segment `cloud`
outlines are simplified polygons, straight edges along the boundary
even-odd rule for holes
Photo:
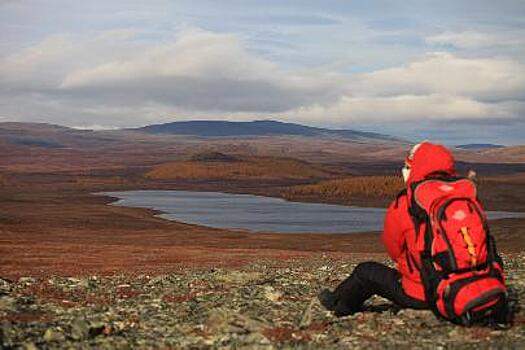
[[[335,124],[343,125],[348,122],[389,123],[417,122],[423,124],[443,122],[502,121],[522,120],[525,113],[525,65],[512,60],[500,58],[464,58],[443,52],[432,53],[401,66],[355,75],[348,84],[346,93],[341,96],[337,103],[326,106],[304,106],[289,112],[285,117],[290,120],[300,120],[311,123],[326,118]]]
[[[524,32],[522,32],[487,33],[476,31],[469,30],[471,31],[455,32],[445,32],[425,38],[426,42],[433,45],[448,45],[463,49],[485,48],[499,46],[521,46],[525,44]]]
[[[489,120],[513,120],[522,116],[525,112],[525,102],[513,101],[494,103],[480,102],[468,97],[442,94],[431,94],[427,95],[408,95],[364,97],[343,96],[337,103],[327,107],[323,106],[315,106],[300,108],[283,115],[289,120],[301,120],[307,122],[315,122],[328,117],[332,123],[342,125],[350,121],[355,122],[389,123],[404,122],[416,122],[424,124],[430,122],[476,121]]]
[[[152,45],[142,52],[136,52],[131,55],[97,65],[72,71],[64,79],[60,87],[66,88],[95,85],[103,85],[114,82],[122,81],[126,82],[154,77],[182,76],[200,78],[212,77],[218,79],[259,80],[276,76],[276,69],[273,64],[248,54],[243,50],[237,37],[229,34],[217,34],[193,29],[181,32],[175,41],[158,45]]]
[[[459,96],[466,96],[477,99],[492,101],[515,99],[521,99],[525,97],[525,65],[509,59],[499,58],[462,58],[446,52],[436,52],[428,54],[422,58],[411,62],[403,66],[385,69],[363,74],[354,82],[353,91],[359,95],[386,96],[443,94]]]
[[[508,58],[484,58],[462,57],[444,52],[430,53],[399,66],[365,73],[349,75],[321,69],[297,71],[284,70],[275,63],[247,50],[237,35],[212,32],[188,27],[169,39],[153,41],[144,39],[138,30],[130,29],[84,34],[66,34],[50,36],[31,46],[0,58],[0,115],[24,120],[53,122],[68,125],[131,126],[180,119],[219,119],[242,120],[258,118],[272,118],[321,124],[325,122],[341,125],[357,122],[423,122],[477,120],[514,120],[525,115],[525,68],[522,63]]]
[[[100,64],[108,60],[116,60],[121,59],[143,48],[139,43],[127,41],[137,33],[133,29],[107,31],[93,34],[74,35],[70,34],[56,34],[49,36],[33,45],[0,58],[0,83],[12,89],[54,89],[58,87],[68,73],[82,67]],[[122,42],[129,42],[123,46]]]
[[[257,112],[277,112],[312,103],[328,103],[336,100],[342,88],[342,80],[336,75],[329,72],[286,72],[279,70],[275,64],[247,52],[237,36],[229,34],[219,34],[197,29],[187,29],[178,33],[173,40],[166,42],[142,42],[133,30],[103,32],[91,37],[70,35],[52,36],[33,46],[4,58],[0,66],[0,82],[14,91],[46,93],[54,96],[82,100],[92,100],[96,103],[121,105],[159,103],[192,110],[224,112],[236,111]]]

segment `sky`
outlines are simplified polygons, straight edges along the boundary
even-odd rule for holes
[[[270,119],[323,127],[373,131],[416,140],[428,139],[449,144],[484,143],[525,144],[525,1],[491,0],[429,0],[299,1],[284,0],[164,1],[122,1],[0,0],[0,121],[45,122],[80,128],[99,129],[129,127],[183,120],[223,120],[240,121]]]

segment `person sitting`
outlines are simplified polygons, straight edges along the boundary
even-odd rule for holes
[[[414,146],[406,158],[402,173],[406,187],[388,207],[385,218],[382,239],[389,257],[396,263],[396,269],[377,262],[364,262],[357,265],[352,274],[332,291],[325,289],[317,296],[322,305],[337,316],[349,315],[362,310],[363,303],[373,295],[378,295],[391,301],[401,308],[430,309],[439,317],[456,323],[468,325],[481,316],[501,314],[506,304],[506,296],[501,259],[497,255],[492,237],[489,233],[485,216],[476,195],[474,183],[467,178],[457,176],[453,155],[443,146],[425,141]]]

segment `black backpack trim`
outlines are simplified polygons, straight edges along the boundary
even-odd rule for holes
[[[394,207],[397,209],[399,206],[399,199],[404,196],[407,196],[407,192],[408,192],[406,188],[402,190],[396,195]]]
[[[461,317],[456,317],[454,313],[454,307],[453,302],[462,288],[472,282],[484,279],[488,277],[496,278],[502,282],[502,277],[498,270],[493,267],[491,267],[488,272],[482,275],[475,275],[450,284],[450,289],[446,296],[443,298],[446,312],[449,319],[454,320],[459,323],[467,326],[469,319],[472,319],[472,312],[468,311],[469,315],[464,315]],[[506,295],[500,290],[490,290],[490,291],[477,298],[470,301],[465,307],[465,309],[469,310],[486,302],[495,296],[501,294],[503,299]]]

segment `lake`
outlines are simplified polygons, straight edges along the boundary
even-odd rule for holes
[[[241,194],[232,194],[216,192],[175,191],[159,190],[140,190],[136,191],[103,192],[98,194],[119,198],[112,205],[155,209],[164,213],[157,216],[170,220],[218,228],[239,229],[257,232],[301,233],[345,233],[375,231],[382,231],[385,209],[312,203],[289,202],[282,199],[269,197]],[[487,213],[488,219],[525,217],[525,213],[501,212],[493,211]]]

